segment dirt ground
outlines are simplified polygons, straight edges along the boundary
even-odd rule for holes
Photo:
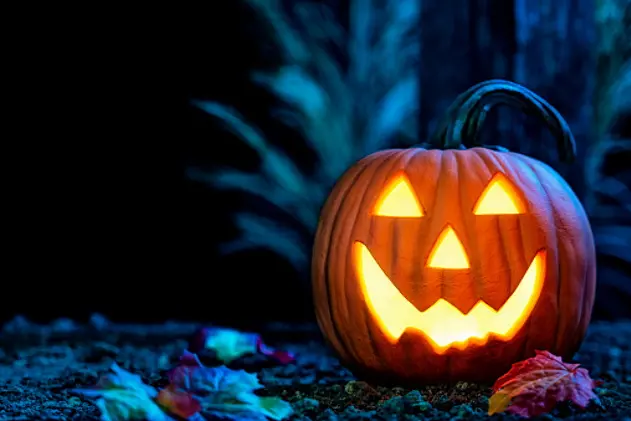
[[[115,360],[122,368],[141,375],[145,383],[162,388],[166,383],[166,372],[180,357],[191,334],[200,326],[190,323],[166,323],[159,325],[136,325],[114,324],[95,314],[87,325],[78,325],[69,320],[59,320],[47,326],[36,325],[18,317],[4,326],[0,340],[0,420],[98,420],[100,415],[96,407],[88,400],[72,395],[70,389],[93,385]],[[518,417],[502,414],[487,417],[486,412],[491,392],[488,385],[459,383],[454,386],[436,386],[413,390],[394,388],[373,387],[355,379],[339,363],[322,343],[314,326],[273,324],[261,331],[267,343],[297,353],[297,362],[284,366],[275,366],[258,356],[243,359],[233,365],[259,374],[259,378],[264,385],[263,394],[279,396],[292,403],[295,412],[291,420],[475,420],[479,419],[512,420]],[[631,321],[612,323],[599,322],[592,325],[587,338],[575,359],[589,369],[593,378],[602,379],[603,383],[597,390],[603,406],[592,405],[586,410],[580,410],[569,404],[560,405],[554,412],[537,419],[631,421]]]

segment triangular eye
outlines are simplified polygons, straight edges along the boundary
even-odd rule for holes
[[[525,213],[525,206],[520,196],[510,181],[502,173],[497,173],[491,180],[479,198],[472,212],[476,215],[497,215],[520,214]]]
[[[401,174],[393,179],[387,187],[383,191],[374,208],[373,214],[377,216],[400,217],[420,217],[424,216],[424,212],[417,199],[405,175]]]

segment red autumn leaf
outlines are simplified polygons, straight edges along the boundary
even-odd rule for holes
[[[185,419],[191,417],[202,409],[199,401],[189,393],[185,391],[176,389],[175,387],[169,386],[167,388],[160,390],[156,400],[157,403],[171,414],[176,415]]]
[[[547,351],[536,351],[536,356],[514,364],[510,370],[496,381],[493,387],[494,394],[489,401],[489,415],[505,411],[525,417],[531,417],[550,412],[559,402],[570,401],[582,408],[586,408],[591,400],[599,401],[593,390],[597,383],[589,376],[588,371],[577,364],[564,363],[560,357],[554,355]]]
[[[179,363],[172,369],[168,372],[168,376],[170,383],[170,385],[176,389],[181,389],[187,391],[193,390],[196,378],[198,377],[200,372],[204,370],[205,368],[197,356],[197,355],[185,350],[180,358]]]
[[[191,380],[194,376],[196,371],[203,367],[197,356],[185,350],[177,366],[168,372],[170,383],[165,389],[161,389],[156,399],[158,404],[172,414],[184,418],[189,418],[201,410],[201,405],[198,396],[195,396],[190,389]]]

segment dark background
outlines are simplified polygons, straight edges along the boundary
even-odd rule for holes
[[[21,313],[39,322],[61,317],[84,319],[96,311],[116,320],[158,321],[168,319],[192,319],[241,324],[257,320],[311,320],[312,314],[306,275],[269,250],[254,250],[227,256],[219,254],[219,246],[240,235],[231,218],[238,209],[266,209],[269,205],[239,192],[215,190],[186,176],[189,167],[231,166],[257,172],[260,161],[256,153],[230,135],[212,118],[191,104],[192,99],[208,99],[228,103],[265,128],[275,98],[250,82],[251,69],[276,69],[282,60],[267,29],[242,1],[191,10],[102,11],[82,20],[66,17],[51,22],[42,15],[39,35],[18,47],[14,63],[18,90],[13,109],[19,111],[12,149],[5,155],[8,170],[5,265],[2,319]],[[559,17],[541,14],[543,20],[561,19],[564,10],[573,10],[571,17],[587,27],[570,33],[534,35],[526,50],[531,61],[547,48],[569,50],[564,59],[572,62],[548,80],[538,65],[516,70],[515,64],[494,66],[517,51],[514,33],[521,1],[476,1],[463,9],[461,2],[427,2],[421,17],[421,105],[417,137],[427,137],[435,119],[458,93],[484,79],[502,77],[523,83],[548,99],[573,125],[579,148],[579,162],[583,162],[595,137],[630,138],[628,115],[623,113],[598,136],[580,110],[598,108],[596,99],[601,85],[608,83],[598,51],[602,30],[594,23],[595,9],[592,3],[580,0],[558,2]],[[629,261],[601,253],[597,318],[629,317]],[[281,145],[307,172],[314,164],[314,154],[295,133],[283,133]],[[549,160],[570,182],[581,198],[588,192],[583,171],[570,171],[543,150],[522,150]],[[348,1],[328,2],[343,27],[350,23]],[[627,159],[616,155],[603,166],[617,175]],[[551,143],[531,121],[524,136]],[[622,209],[619,214],[591,218],[613,220],[628,227],[631,222]],[[501,115],[490,121],[490,137],[503,136],[499,122]]]

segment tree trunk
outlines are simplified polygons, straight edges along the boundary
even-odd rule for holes
[[[524,131],[528,139],[541,140],[542,144],[533,151],[533,155],[548,162],[558,169],[581,196],[584,190],[583,170],[576,170],[583,163],[586,150],[593,140],[592,126],[593,120],[593,100],[595,68],[595,5],[593,0],[515,0],[517,52],[514,63],[514,80],[539,94],[554,106],[568,122],[577,142],[578,150],[577,163],[571,168],[559,167],[553,141],[542,126],[527,122]]]
[[[420,88],[421,93],[420,104],[419,137],[420,142],[426,141],[432,133],[438,121],[456,96],[466,90],[471,84],[470,73],[473,67],[469,55],[469,2],[460,0],[444,0],[440,1],[422,0],[421,6],[420,29],[421,33]]]
[[[582,172],[575,169],[581,165],[592,136],[592,100],[594,81],[595,6],[592,0],[473,0],[466,2],[454,0],[446,0],[439,2],[423,1],[421,20],[421,98],[419,136],[421,140],[426,140],[438,120],[457,95],[479,81],[497,78],[512,80],[529,88],[550,102],[567,120],[576,138],[578,146],[578,162],[570,168],[559,165],[554,141],[541,122],[529,119],[512,110],[500,109],[489,117],[483,135],[484,143],[498,144],[545,161],[561,172],[580,195],[583,190]]]
[[[472,64],[471,85],[490,79],[502,79],[513,80],[514,66],[514,57],[516,53],[515,22],[514,5],[513,1],[497,0],[471,0],[470,5],[470,34],[469,59]],[[516,151],[524,151],[514,143],[516,141],[511,128],[520,121],[514,109],[500,108],[491,112],[485,123],[482,139],[483,144],[495,144],[507,147]]]

